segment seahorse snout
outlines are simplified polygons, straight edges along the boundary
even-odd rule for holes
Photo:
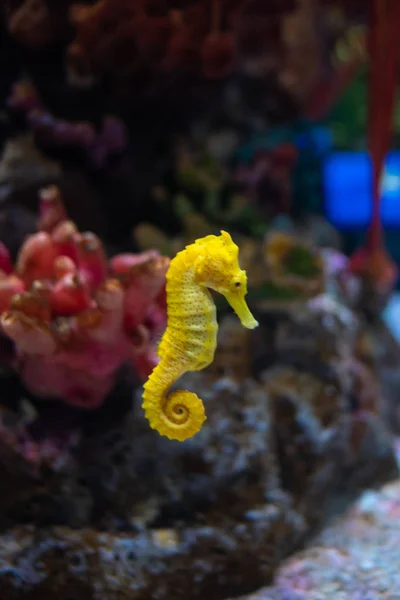
[[[243,326],[249,329],[255,329],[259,324],[252,314],[243,295],[232,293],[225,294],[225,298],[239,318]]]

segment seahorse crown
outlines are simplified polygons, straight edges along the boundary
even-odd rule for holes
[[[239,249],[237,245],[233,242],[232,238],[228,232],[221,230],[220,234],[219,236],[212,234],[195,240],[194,244],[201,246],[206,249],[208,254],[216,254],[223,253],[226,258],[230,258],[233,260],[238,259]]]
[[[195,275],[195,279],[198,284],[211,288],[224,295],[230,292],[237,292],[239,287],[242,293],[246,295],[247,289],[247,277],[245,271],[241,270],[239,264],[239,248],[233,241],[229,233],[222,231],[220,236],[210,235],[195,241],[194,245],[197,255],[194,265]]]

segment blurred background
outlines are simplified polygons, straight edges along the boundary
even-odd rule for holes
[[[397,99],[400,0],[0,0],[0,476],[5,493],[0,496],[0,599],[129,600],[223,600],[264,589],[246,600],[306,600],[311,597],[384,600],[398,595],[400,378],[400,299],[398,275],[400,264],[400,105]],[[248,276],[248,303],[261,325],[253,332],[245,331],[217,298],[220,330],[214,363],[203,372],[188,375],[184,382],[203,398],[208,419],[199,434],[181,444],[161,438],[146,422],[141,406],[142,386],[158,361],[157,345],[167,323],[165,276],[171,257],[196,239],[226,229],[240,248],[240,261]],[[295,555],[293,573],[284,560],[308,542],[320,548],[304,560]],[[362,493],[361,501],[336,529],[323,529]],[[376,495],[368,490],[395,481]]]
[[[89,2],[84,3],[6,0],[2,1],[1,72],[1,193],[3,207],[17,197],[19,205],[32,209],[37,198],[36,189],[50,182],[61,186],[70,216],[81,226],[91,228],[116,248],[154,246],[154,235],[173,237],[188,227],[187,213],[191,213],[192,227],[202,230],[227,226],[235,232],[261,238],[277,217],[312,222],[314,228],[335,228],[345,253],[351,253],[362,241],[372,215],[371,169],[367,155],[368,75],[369,58],[366,35],[372,12],[372,3],[354,0],[283,0],[212,2],[154,0]],[[399,185],[400,156],[395,152],[400,115],[397,103],[394,114],[392,154],[388,158],[383,177],[381,214],[387,233],[387,246],[395,261],[400,260],[397,232],[400,222]]]
[[[6,0],[2,1],[1,72],[1,191],[3,204],[12,197],[31,209],[38,187],[53,181],[62,186],[69,213],[83,226],[92,228],[115,246],[151,244],[156,227],[170,237],[182,232],[184,216],[188,211],[207,222],[207,227],[229,226],[238,232],[261,237],[277,216],[334,226],[347,253],[358,245],[371,218],[371,172],[367,156],[367,58],[366,35],[370,6],[365,1],[271,0],[249,2],[148,0],[131,3],[122,0],[86,3]],[[400,256],[395,234],[400,223],[399,186],[399,156],[394,152],[388,160],[384,174],[382,216],[388,232],[387,244],[397,261]],[[394,120],[394,149],[400,116],[396,108]]]
[[[374,93],[392,124],[388,153],[382,176],[379,215],[386,232],[385,245],[396,264],[400,259],[398,231],[400,224],[400,155],[396,150],[400,120],[399,105],[385,109],[385,98],[396,94],[368,78],[370,60],[378,64],[379,52],[373,50],[367,34],[379,19],[379,4],[361,0],[246,0],[197,2],[193,0],[139,0],[133,4],[119,0],[78,3],[66,0],[54,3],[43,0],[7,0],[2,1],[1,71],[1,207],[0,235],[14,254],[26,229],[41,187],[54,183],[61,188],[68,215],[80,226],[95,231],[112,250],[141,250],[155,247],[170,255],[187,240],[224,227],[253,241],[262,239],[270,228],[307,231],[318,244],[338,247],[350,256],[362,244],[372,219],[373,194],[369,136]],[[385,56],[380,70],[390,72]]]

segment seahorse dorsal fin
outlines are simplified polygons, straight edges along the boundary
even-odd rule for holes
[[[220,231],[223,240],[229,243],[233,243],[231,242],[233,241],[229,233],[223,230]]]

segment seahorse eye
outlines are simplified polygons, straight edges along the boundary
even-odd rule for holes
[[[242,287],[245,291],[246,287],[246,275],[244,271],[240,271],[238,274],[233,277],[232,278],[231,282],[230,287],[232,291],[239,291]]]
[[[241,279],[236,277],[232,279],[230,287],[231,287],[231,290],[237,290],[241,288],[243,284],[243,283]]]

